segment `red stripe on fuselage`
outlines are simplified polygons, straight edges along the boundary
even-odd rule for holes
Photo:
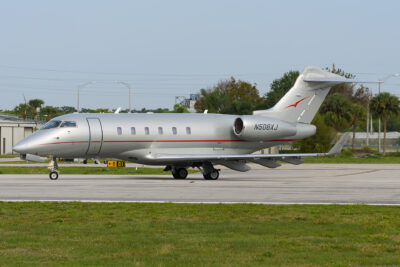
[[[88,141],[72,141],[70,142],[57,142],[49,143],[39,144],[42,145],[46,145],[61,144],[65,144],[80,143],[88,143]],[[99,140],[98,142],[100,142]]]

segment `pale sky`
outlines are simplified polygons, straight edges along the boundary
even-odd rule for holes
[[[16,1],[1,1],[0,12],[0,109],[9,109],[22,102],[24,93],[27,99],[38,98],[53,106],[77,106],[77,85],[91,81],[97,82],[81,89],[81,107],[128,108],[127,89],[113,82],[118,80],[132,84],[132,108],[172,108],[176,96],[187,96],[231,76],[257,84],[261,94],[267,93],[271,82],[288,70],[301,70],[309,64],[323,68],[334,64],[348,72],[355,73],[359,79],[375,80],[386,75],[400,72],[400,1],[238,1],[227,0],[177,1],[73,1]],[[392,78],[381,88],[400,97],[400,78]],[[377,91],[376,86],[370,86],[373,91]]]

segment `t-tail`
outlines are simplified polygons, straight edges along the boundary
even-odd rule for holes
[[[309,124],[312,120],[323,102],[332,86],[342,83],[355,83],[360,81],[351,79],[347,79],[342,76],[328,72],[316,67],[308,66],[304,70],[297,79],[294,85],[275,106],[267,110],[254,111],[253,115],[258,115],[271,117],[290,122],[306,123]]]

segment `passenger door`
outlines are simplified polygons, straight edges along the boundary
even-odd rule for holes
[[[87,154],[90,155],[95,155],[99,153],[101,149],[103,140],[103,135],[102,126],[100,120],[97,118],[87,118],[87,120],[89,128],[89,138]]]

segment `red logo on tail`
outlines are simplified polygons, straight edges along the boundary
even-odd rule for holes
[[[286,107],[287,108],[291,107],[295,107],[296,108],[298,104],[307,98],[307,97],[304,98],[298,101],[293,104]]]

